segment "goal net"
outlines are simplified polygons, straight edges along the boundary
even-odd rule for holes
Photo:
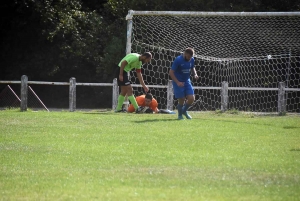
[[[174,59],[181,54],[185,48],[190,47],[195,48],[195,68],[200,78],[196,81],[191,78],[195,89],[195,101],[189,110],[198,111],[205,111],[220,110],[222,102],[221,89],[223,81],[228,83],[228,102],[227,109],[256,112],[278,112],[279,90],[280,83],[284,83],[284,111],[291,112],[300,112],[300,12],[241,13],[231,12],[195,12],[129,11],[126,18],[128,22],[127,35],[127,53],[133,52],[142,53],[148,50],[154,54],[151,63],[143,65],[143,76],[146,83],[159,104],[159,108],[176,109],[177,99],[172,100],[172,105],[168,107],[168,84],[170,79],[168,73]],[[134,72],[131,72],[131,81],[135,84],[139,84]],[[141,88],[134,87],[136,97],[142,93]]]

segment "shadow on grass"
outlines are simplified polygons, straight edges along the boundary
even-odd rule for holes
[[[224,120],[220,120],[206,119],[202,119],[205,120],[210,121],[223,122],[232,123],[245,124],[252,125],[267,126],[274,127],[274,124],[262,123],[250,122],[236,121]],[[281,127],[279,124],[278,127],[285,129],[300,129],[300,127],[298,126],[285,126]]]
[[[114,113],[100,112],[86,112],[88,113],[84,113],[82,114],[96,115],[110,115]]]
[[[131,113],[127,112],[129,113],[124,112],[120,112],[116,113],[118,112],[104,111],[97,111],[95,112],[84,112],[81,114],[86,114],[101,115],[142,115],[140,114]]]
[[[204,120],[210,121],[223,122],[231,123],[240,124],[244,124],[253,125],[268,126],[274,126],[273,124],[269,124],[265,123],[264,124],[251,122],[235,121],[226,120],[222,119],[222,120],[206,119],[201,119]]]
[[[239,124],[255,125],[264,126],[270,126],[274,127],[274,124],[263,123],[249,122],[238,121],[230,120],[226,120],[222,119],[218,120],[214,119],[196,118],[192,119],[195,120],[197,119],[201,121],[203,120],[206,121],[210,121],[221,122]],[[115,113],[114,111],[106,110],[98,110],[100,111],[83,112],[83,114],[103,115],[121,115],[123,114],[128,115],[126,114],[135,115],[141,115],[143,114],[127,113]],[[158,122],[163,122],[163,121],[167,122],[172,121],[178,121],[177,117],[173,119],[148,119],[136,121],[134,121],[132,122],[139,123]],[[300,127],[298,126],[284,126],[281,128],[286,129],[300,129]],[[168,113],[167,115],[169,115]]]
[[[117,113],[113,111],[109,110],[100,110],[98,111],[94,111],[86,112],[82,112],[82,114],[86,114],[101,115],[99,114],[104,115],[109,115],[116,114],[114,115],[124,114],[128,114],[124,112],[125,113]]]
[[[177,119],[144,119],[146,120],[134,121],[133,122],[138,123],[142,123],[157,122],[161,122],[166,121],[164,122],[171,121],[180,121]]]
[[[295,149],[291,149],[290,151],[300,151],[300,148],[293,148]]]
[[[300,129],[300,127],[294,126],[283,126],[283,129]]]

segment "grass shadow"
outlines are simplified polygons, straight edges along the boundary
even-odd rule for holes
[[[290,151],[300,151],[300,148],[293,148],[295,149],[291,149]]]
[[[81,114],[95,115],[111,115],[115,113],[105,112],[86,112]],[[119,115],[117,113],[114,115]]]
[[[225,119],[220,120],[208,119],[201,119],[203,120],[212,121],[221,122],[234,123],[241,124],[256,125],[270,126],[274,126],[271,124],[265,124],[267,123],[263,124],[250,122],[237,121],[223,120]]]
[[[111,114],[115,115],[124,114],[128,114],[124,112],[125,113],[117,113],[112,110],[106,109],[101,110],[101,109],[99,110],[83,111],[79,111],[83,114],[91,114],[98,115],[96,114],[100,115],[98,114],[104,115],[102,114],[109,115],[113,115]]]
[[[300,129],[300,127],[294,126],[283,126],[283,129]]]
[[[134,121],[132,122],[137,123],[143,123],[156,122],[160,122],[175,121],[180,121],[177,119],[144,119],[146,120]]]

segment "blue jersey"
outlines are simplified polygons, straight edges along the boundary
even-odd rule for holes
[[[176,57],[172,65],[171,69],[174,70],[174,74],[178,81],[183,82],[189,81],[190,83],[190,73],[192,68],[193,70],[194,66],[194,58],[192,57],[190,61],[186,61],[183,56],[184,55],[179,55],[181,56]]]

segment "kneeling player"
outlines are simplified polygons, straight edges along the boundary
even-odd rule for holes
[[[141,109],[140,113],[159,113],[159,109],[157,108],[158,104],[156,100],[151,93],[147,93],[146,95],[143,95],[136,97],[136,101],[139,107],[140,105]],[[128,112],[132,112],[131,113],[136,111],[132,104],[130,104],[128,108]]]

